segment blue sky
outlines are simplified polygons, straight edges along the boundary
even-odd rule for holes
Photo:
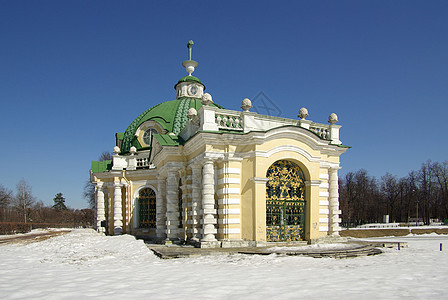
[[[193,59],[200,63],[194,74],[204,82],[215,102],[229,109],[239,110],[243,98],[253,98],[262,91],[279,108],[281,117],[296,118],[300,107],[307,107],[311,121],[326,123],[331,112],[339,115],[342,143],[353,147],[341,157],[341,175],[363,168],[378,178],[388,172],[401,177],[418,168],[425,160],[442,161],[447,159],[446,117],[448,106],[448,1],[259,1],[255,2],[225,1],[4,1],[0,0],[0,90],[2,139],[0,150],[0,184],[13,190],[22,177],[30,184],[37,199],[51,205],[55,193],[62,192],[69,207],[82,208],[88,205],[82,197],[83,184],[89,179],[90,160],[96,160],[103,151],[113,151],[116,132],[124,132],[128,125],[142,112],[155,104],[175,98],[174,83],[186,74],[181,64],[187,57],[186,41],[194,39]]]

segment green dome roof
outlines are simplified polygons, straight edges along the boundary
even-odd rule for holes
[[[189,75],[182,77],[174,87],[175,89],[177,85],[178,84],[184,82],[195,82],[200,84],[204,86],[204,90],[205,90],[205,86],[201,81],[199,78]]]
[[[186,97],[175,100],[163,102],[148,109],[141,114],[129,125],[124,134],[121,146],[121,152],[124,153],[129,152],[130,147],[134,146],[138,149],[144,148],[140,144],[135,136],[135,134],[139,126],[146,121],[151,120],[159,123],[164,130],[169,133],[171,132],[177,135],[180,133],[185,126],[188,120],[187,113],[190,108],[195,108],[197,111],[202,106],[201,99],[197,98],[189,98]],[[222,108],[224,108],[216,104],[212,103],[211,106]],[[185,76],[188,77],[196,78],[192,76]],[[195,78],[199,81],[199,79]]]
[[[178,83],[185,82],[196,82],[202,84],[201,80],[198,78],[190,75],[186,75],[188,76],[185,76],[180,79],[179,79]]]

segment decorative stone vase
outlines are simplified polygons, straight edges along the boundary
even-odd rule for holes
[[[197,115],[197,110],[194,108],[190,108],[187,113],[187,116],[189,119],[190,120],[194,119]]]
[[[298,117],[302,120],[304,120],[309,116],[308,111],[305,107],[302,107],[299,111]]]
[[[213,103],[212,96],[208,93],[204,93],[202,97],[201,103],[206,106],[208,106]]]
[[[243,99],[241,107],[243,110],[243,111],[247,112],[253,107],[250,99],[246,98],[244,99]]]
[[[116,145],[113,149],[113,153],[115,153],[117,155],[121,152],[119,147],[117,146]]]
[[[333,113],[331,113],[329,117],[328,122],[329,123],[332,125],[333,125],[338,122],[338,118],[337,114]]]

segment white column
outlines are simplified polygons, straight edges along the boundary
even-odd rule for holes
[[[114,186],[114,235],[117,235],[122,234],[122,230],[123,224],[122,219],[123,221],[122,206],[122,196],[121,189],[122,185],[119,183],[115,183]]]
[[[104,197],[104,193],[102,189],[103,185],[103,182],[97,182],[96,185],[96,195],[95,193],[96,199],[96,230],[103,233],[105,232],[105,228],[101,226],[101,222],[106,220],[105,219],[105,210]]]
[[[159,173],[158,176],[158,191],[156,201],[156,233],[158,238],[161,239],[165,239],[166,237],[166,213],[167,209],[166,202],[166,177],[162,177]]]
[[[214,195],[215,184],[214,183],[214,166],[213,161],[209,159],[204,162],[203,169],[202,200],[203,222],[203,234],[202,241],[207,242],[212,241],[216,241],[215,235],[217,231],[215,225],[217,222],[215,217],[216,213]]]
[[[168,172],[166,192],[166,215],[167,219],[166,223],[167,229],[166,231],[167,239],[174,240],[178,238],[179,226],[179,213],[178,200],[179,202],[178,195],[178,183],[177,168],[169,168]]]
[[[193,235],[192,239],[196,241],[200,241],[201,217],[201,204],[202,200],[201,185],[202,180],[201,179],[202,174],[201,173],[202,165],[194,165],[191,167],[192,171],[192,213],[191,211],[192,217],[192,235]]]
[[[129,217],[128,214],[130,210],[128,202],[128,187],[130,186],[127,182],[123,181],[122,185],[124,188],[124,210],[122,213],[123,219],[124,225],[125,223],[126,231],[123,233],[129,233],[130,231]]]
[[[178,215],[181,216],[178,235],[183,241],[187,241],[187,220],[185,219],[187,215],[187,212],[186,212],[188,204],[187,193],[188,192],[186,180],[186,175],[184,171],[181,176],[181,180],[179,188],[182,192],[182,196],[180,200],[182,201],[181,210]]]
[[[341,212],[339,209],[339,204],[338,181],[338,170],[341,167],[333,167],[329,169],[329,231],[330,235],[339,236],[339,232],[341,228],[339,226],[340,220],[339,215]]]
[[[228,158],[224,162],[222,167],[219,173],[224,175],[220,182],[225,185],[223,187],[221,184],[221,192],[218,191],[219,198],[218,199],[218,211],[217,218],[218,216],[217,224],[218,222],[217,228],[217,232],[222,234],[222,240],[228,240],[229,238],[229,198],[229,175],[227,171],[229,167]]]

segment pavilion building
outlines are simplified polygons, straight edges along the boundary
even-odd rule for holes
[[[124,133],[117,133],[112,161],[92,161],[91,180],[95,185],[96,209],[96,229],[109,234],[122,234],[145,235],[156,240],[169,242],[186,241],[201,247],[222,247],[260,245],[267,242],[331,240],[339,236],[340,213],[338,195],[338,171],[340,167],[340,155],[349,149],[340,142],[336,114],[332,113],[327,124],[315,123],[307,119],[308,111],[301,107],[297,120],[258,114],[250,111],[252,102],[247,98],[242,101],[242,111],[229,110],[213,102],[211,95],[205,92],[205,85],[192,74],[199,63],[191,60],[191,40],[188,45],[190,58],[182,63],[188,74],[180,79],[175,86],[177,99],[160,103],[141,113],[129,126]]]

